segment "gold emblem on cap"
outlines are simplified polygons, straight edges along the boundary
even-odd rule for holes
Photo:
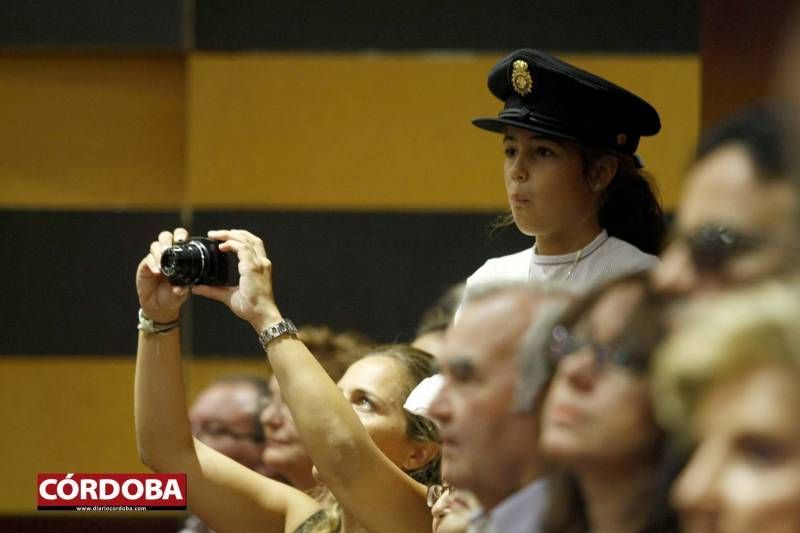
[[[627,135],[623,133],[621,133],[617,135],[617,145],[621,146],[625,144],[627,141]]]
[[[533,85],[533,80],[528,69],[528,64],[522,60],[515,60],[513,63],[513,67],[511,77],[511,82],[514,89],[520,96],[525,96],[531,93]]]

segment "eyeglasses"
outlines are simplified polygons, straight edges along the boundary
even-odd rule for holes
[[[429,508],[432,508],[440,498],[447,495],[451,493],[453,489],[449,484],[436,484],[428,487],[427,494],[427,504]]]
[[[198,429],[197,434],[198,439],[202,440],[200,436],[207,436],[216,439],[229,439],[238,441],[249,440],[260,444],[266,440],[263,434],[253,433],[244,433],[236,432],[226,427],[215,425],[212,426],[204,426]]]
[[[595,361],[600,368],[608,364],[638,374],[644,373],[649,366],[650,354],[635,348],[631,342],[624,342],[614,345],[599,342],[586,335],[579,335],[572,333],[565,325],[557,325],[552,329],[549,347],[550,351],[550,361],[555,366],[568,355],[589,346]]]
[[[699,271],[709,273],[720,273],[729,261],[744,254],[765,246],[773,246],[784,249],[795,254],[800,253],[800,249],[797,245],[764,235],[749,233],[733,229],[724,225],[707,224],[687,235],[677,237],[687,244],[692,261]]]

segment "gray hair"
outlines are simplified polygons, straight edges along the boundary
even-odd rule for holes
[[[572,302],[574,293],[561,292],[558,298],[551,298],[541,304],[538,311],[521,339],[517,355],[519,364],[520,378],[516,393],[514,410],[520,412],[528,411],[536,407],[536,401],[552,377],[555,369],[552,363],[547,358],[545,349],[550,341],[552,331]]]
[[[514,412],[524,412],[533,409],[536,400],[552,376],[554,369],[545,356],[544,348],[547,344],[553,327],[577,294],[575,287],[559,281],[547,280],[543,281],[504,281],[483,283],[467,288],[461,307],[506,292],[518,292],[527,294],[534,298],[544,298],[534,313],[528,326],[521,336],[516,351],[519,379],[513,407]]]

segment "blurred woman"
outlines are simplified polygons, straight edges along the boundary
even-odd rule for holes
[[[664,479],[664,441],[652,413],[646,374],[652,351],[665,330],[664,302],[651,292],[644,273],[618,279],[576,302],[557,323],[552,332],[546,352],[557,368],[544,402],[539,450],[568,473],[566,479],[553,484],[548,527],[557,531],[591,531],[595,533],[630,533],[671,531],[673,525],[665,504]]]
[[[658,353],[654,385],[657,413],[665,425],[694,447],[694,452],[673,488],[673,500],[679,511],[683,530],[689,533],[711,531],[722,533],[800,533],[800,353],[800,294],[796,288],[773,282],[696,305],[681,321],[681,326]]]
[[[296,336],[296,331],[280,314],[272,294],[271,266],[261,240],[244,230],[210,231],[209,236],[220,241],[219,250],[238,255],[240,279],[237,287],[193,286],[192,292],[222,301],[238,316],[250,322],[258,333],[301,438],[314,462],[320,480],[331,490],[332,498],[324,510],[313,498],[287,485],[257,475],[192,438],[186,413],[178,330],[180,308],[189,293],[188,288],[172,286],[159,269],[162,251],[189,237],[181,227],[174,232],[162,232],[138,267],[136,281],[141,306],[135,389],[135,410],[138,448],[143,462],[158,472],[187,472],[190,508],[216,531],[318,531],[350,533],[363,530],[392,532],[425,531],[431,526],[424,482],[437,483],[439,451],[437,432],[429,421],[407,413],[401,408],[407,395],[419,381],[432,373],[432,356],[408,347],[389,347],[375,352],[351,365],[337,386]]]

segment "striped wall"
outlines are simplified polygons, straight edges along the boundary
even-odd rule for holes
[[[490,237],[487,226],[505,207],[500,139],[468,124],[474,116],[495,114],[500,106],[484,87],[488,69],[503,53],[520,46],[540,47],[622,84],[653,102],[663,116],[663,133],[642,142],[641,153],[670,209],[677,201],[681,175],[699,130],[701,79],[696,2],[563,1],[468,3],[455,1],[344,3],[279,2],[157,1],[136,2],[87,0],[80,6],[58,2],[10,2],[0,25],[0,243],[7,252],[0,271],[8,282],[0,302],[0,410],[15,438],[2,439],[0,453],[10,458],[0,490],[0,513],[32,512],[37,471],[143,471],[135,451],[132,420],[132,390],[136,300],[132,273],[157,231],[188,223],[197,233],[219,227],[246,227],[265,237],[274,264],[279,305],[298,323],[327,323],[340,328],[358,328],[383,341],[408,340],[423,309],[450,284],[463,279],[489,257],[521,249],[530,243],[512,229]],[[220,373],[233,369],[266,372],[252,331],[214,302],[195,301],[185,314],[184,342],[190,395]]]

